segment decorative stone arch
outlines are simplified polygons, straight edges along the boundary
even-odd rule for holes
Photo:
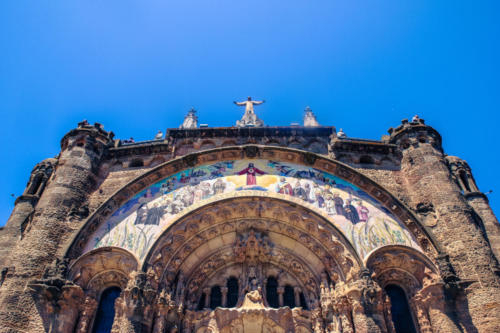
[[[86,291],[91,293],[96,296],[106,288],[112,286],[125,287],[130,273],[137,270],[138,262],[134,255],[125,249],[114,247],[106,247],[96,249],[81,256],[70,266],[68,276],[70,280],[79,285]]]
[[[261,243],[260,261],[268,272],[272,270],[270,266],[280,269],[295,279],[308,304],[319,297],[321,283],[353,280],[363,263],[350,243],[344,235],[319,214],[308,208],[258,191],[247,191],[244,196],[233,196],[224,198],[195,209],[178,220],[163,232],[151,249],[143,264],[142,271],[151,272],[154,277],[155,284],[174,291],[178,302],[189,301],[188,308],[192,309],[207,283],[216,274],[231,266],[238,265],[243,269],[247,244],[242,245],[238,237],[253,232],[261,234],[255,241]],[[260,273],[261,282],[266,277]]]
[[[444,305],[443,288],[444,284],[439,274],[439,271],[435,264],[425,255],[410,247],[394,245],[379,248],[373,251],[365,260],[366,267],[373,272],[373,277],[383,289],[390,285],[395,285],[401,288],[405,292],[413,321],[416,326],[420,327],[420,331],[424,332],[428,332],[432,331],[429,317],[429,312],[428,308],[434,306],[442,308],[437,316],[442,315]],[[392,325],[391,320],[389,301],[387,296],[384,301],[385,314],[387,323]],[[427,297],[430,294],[434,296],[431,298]],[[428,303],[434,303],[432,306]],[[436,316],[436,312],[432,315]]]
[[[408,228],[428,257],[435,258],[440,251],[438,245],[427,230],[409,208],[381,186],[352,168],[342,163],[320,155],[295,149],[252,145],[233,147],[226,147],[199,152],[187,155],[162,164],[140,176],[116,192],[93,213],[67,247],[66,256],[73,260],[81,255],[85,245],[95,230],[103,223],[123,204],[132,196],[156,182],[184,169],[217,161],[223,161],[260,158],[299,164],[311,167],[315,169],[335,175],[357,186],[380,203]]]
[[[80,309],[80,314],[76,328],[76,332],[80,333],[85,333],[91,330],[102,293],[107,289],[111,287],[119,287],[122,291],[126,287],[130,273],[137,270],[138,264],[137,260],[134,255],[122,248],[109,247],[107,248],[100,248],[83,255],[74,262],[69,269],[68,278],[82,288],[84,292],[84,299]]]
[[[403,288],[410,298],[425,285],[440,280],[439,271],[435,264],[428,257],[412,248],[400,245],[389,245],[377,249],[370,253],[365,260],[366,267],[372,271],[375,279],[380,285],[383,288],[389,284],[395,284]]]

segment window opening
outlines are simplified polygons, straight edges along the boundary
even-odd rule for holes
[[[117,287],[112,287],[107,289],[102,293],[97,312],[95,322],[94,321],[93,333],[110,333],[111,331],[115,315],[115,304],[116,298],[118,298],[121,292],[121,289]]]
[[[211,288],[210,299],[210,308],[212,309],[216,309],[214,308],[218,307],[222,306],[222,295],[220,286],[214,286]]]
[[[294,289],[290,285],[286,285],[284,291],[284,306],[289,306],[287,307],[293,308],[296,306],[295,301]]]
[[[388,285],[385,290],[390,299],[391,305],[392,320],[396,331],[396,333],[416,333],[416,331],[410,311],[406,295],[403,289],[398,286],[394,285]]]
[[[230,277],[227,282],[228,293],[227,296],[227,303],[226,307],[231,308],[231,307],[235,307],[238,301],[239,289],[238,283],[238,279],[234,277]]]
[[[279,299],[277,291],[278,286],[278,282],[276,278],[271,276],[267,278],[266,291],[266,299],[269,306],[273,308],[279,308]]]

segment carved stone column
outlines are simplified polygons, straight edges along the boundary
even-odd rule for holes
[[[452,318],[451,310],[445,300],[444,287],[444,283],[438,283],[426,286],[415,295],[412,299],[412,303],[415,307],[417,311],[419,324],[422,332],[442,332],[457,333],[461,331],[454,322]]]
[[[298,287],[294,287],[295,306],[298,307],[300,307],[300,295],[301,289]]]
[[[117,315],[114,322],[112,332],[131,333],[150,332],[154,313],[152,304],[157,292],[151,286],[147,278],[147,274],[143,272],[133,272],[130,276],[129,281],[126,287],[122,292],[121,296],[116,300],[115,305]]]
[[[204,288],[203,291],[205,295],[204,306],[204,308],[210,308],[210,302],[211,288],[207,287],[208,288]]]
[[[278,295],[279,299],[279,306],[282,307],[284,306],[284,287],[278,287],[277,290]]]
[[[98,303],[94,297],[90,296],[86,296],[84,301],[80,308],[80,315],[78,325],[75,333],[85,333],[90,332],[92,320],[94,317],[97,309]]]
[[[222,305],[223,307],[227,307],[227,297],[228,289],[227,287],[223,287],[221,288],[222,298]]]

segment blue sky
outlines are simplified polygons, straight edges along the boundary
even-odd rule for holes
[[[0,2],[0,106],[2,120],[3,155],[0,172],[0,226],[5,223],[13,207],[14,199],[22,193],[32,168],[38,161],[57,155],[61,137],[83,119],[101,122],[119,138],[151,139],[158,129],[177,127],[190,107],[196,107],[201,122],[214,126],[232,126],[243,113],[231,101],[249,96],[268,101],[257,109],[258,115],[269,125],[284,125],[301,121],[304,107],[310,105],[321,123],[342,128],[351,137],[378,139],[403,119],[418,114],[441,133],[446,153],[468,160],[481,191],[493,190],[489,197],[495,211],[500,212],[500,181],[495,169],[500,163],[498,130],[500,105],[500,26],[500,1],[433,1],[429,0],[341,1],[337,0],[295,1],[169,1],[163,0],[49,1],[5,0]]]

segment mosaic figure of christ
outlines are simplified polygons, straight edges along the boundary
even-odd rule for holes
[[[257,174],[263,175],[265,172],[255,167],[253,163],[249,163],[247,168],[244,169],[236,173],[240,175],[246,174],[247,176],[246,185],[257,185]]]

